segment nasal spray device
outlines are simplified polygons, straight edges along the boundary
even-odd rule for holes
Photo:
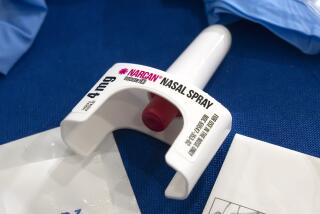
[[[75,152],[85,156],[91,154],[105,138],[115,130],[122,129],[134,129],[163,141],[171,146],[165,156],[166,163],[177,172],[165,191],[165,196],[174,199],[186,199],[190,193],[203,172],[212,159],[231,129],[232,117],[228,110],[208,94],[202,90],[209,80],[227,53],[231,43],[231,36],[228,30],[219,24],[204,29],[198,36],[169,68],[166,72],[148,66],[126,63],[117,63],[111,67],[85,96],[73,109],[61,123],[61,134],[64,141]]]

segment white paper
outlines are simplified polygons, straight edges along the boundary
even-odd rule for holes
[[[42,214],[46,213],[59,214],[83,214],[92,213],[96,214],[105,213],[140,213],[136,200],[126,173],[118,150],[112,135],[105,140],[94,154],[87,158],[83,158],[74,154],[65,146],[60,137],[60,128],[47,131],[0,146],[0,214]]]
[[[237,134],[234,139],[210,196],[203,212],[206,214],[256,214],[260,213],[273,214],[320,214],[320,159],[251,138]]]

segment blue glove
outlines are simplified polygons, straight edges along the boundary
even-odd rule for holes
[[[210,24],[220,23],[224,23],[224,24],[236,21],[239,17],[253,21],[262,25],[281,38],[300,49],[303,52],[309,54],[316,54],[320,52],[320,4],[319,0],[205,0],[207,14]]]
[[[0,0],[0,73],[7,74],[10,69],[14,64],[23,54],[31,45],[45,17],[47,10],[46,4],[44,0]]]

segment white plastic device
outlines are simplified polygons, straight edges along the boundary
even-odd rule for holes
[[[61,123],[61,133],[65,143],[73,150],[82,155],[88,155],[93,152],[102,141],[115,130],[125,128],[137,130],[161,140],[171,146],[165,157],[167,164],[177,171],[165,192],[166,197],[176,199],[185,199],[189,194],[205,169],[230,131],[232,118],[228,110],[208,94],[202,90],[228,51],[231,43],[231,37],[226,27],[216,25],[207,28],[196,38],[166,72],[153,68],[141,65],[125,63],[118,63],[111,67],[96,84],[75,107]],[[176,117],[164,131],[156,132],[149,129],[142,121],[141,115],[146,105],[150,102],[149,97],[150,93],[160,96],[170,102],[179,110],[181,117]]]

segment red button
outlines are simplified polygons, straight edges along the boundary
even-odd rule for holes
[[[151,100],[149,104],[147,105],[142,113],[142,119],[145,125],[150,129],[154,131],[159,132],[165,130],[167,127],[175,117],[179,116],[180,114],[179,110],[171,103],[165,99],[157,95],[154,95]]]

